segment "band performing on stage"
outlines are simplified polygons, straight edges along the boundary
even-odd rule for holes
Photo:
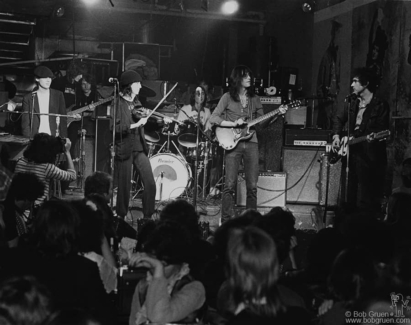
[[[39,66],[34,70],[35,84],[30,92],[22,98],[22,111],[9,112],[10,115],[21,114],[21,133],[30,140],[37,134],[43,133],[62,138],[71,144],[69,157],[58,152],[56,165],[64,171],[75,170],[76,176],[71,178],[69,187],[57,183],[57,193],[63,194],[74,189],[82,189],[86,177],[96,170],[102,170],[112,175],[113,185],[111,203],[119,217],[125,218],[134,199],[141,199],[141,210],[144,218],[150,219],[156,211],[156,202],[165,202],[179,198],[185,198],[197,205],[197,199],[204,200],[212,197],[221,199],[221,222],[227,221],[236,214],[235,209],[239,201],[237,193],[242,185],[238,183],[240,173],[245,177],[245,209],[256,209],[259,205],[259,176],[261,172],[262,146],[271,140],[269,135],[260,146],[258,139],[272,124],[285,126],[284,115],[288,110],[304,105],[304,98],[299,99],[265,96],[260,100],[261,89],[256,85],[252,72],[247,66],[239,65],[233,69],[226,83],[225,93],[212,99],[208,84],[204,81],[187,91],[188,104],[179,103],[176,96],[172,102],[170,96],[175,96],[178,83],[174,83],[172,89],[164,89],[163,98],[150,102],[151,97],[159,96],[156,91],[146,86],[142,76],[135,70],[124,71],[118,79],[110,78],[111,86],[97,88],[94,76],[88,72],[86,65],[73,61],[70,65],[67,76],[53,80],[54,74],[47,66]],[[329,144],[325,147],[326,163],[333,165],[342,157],[348,173],[342,172],[341,191],[338,202],[343,202],[348,207],[359,207],[377,212],[381,210],[381,204],[384,194],[384,179],[375,176],[384,174],[387,158],[384,139],[389,137],[388,115],[389,109],[386,102],[374,96],[378,81],[368,68],[356,69],[351,86],[354,91],[335,114],[333,126],[326,141],[312,141],[308,134],[293,143],[311,146]],[[284,194],[296,185],[287,183],[283,190]],[[4,140],[13,143],[20,135],[15,134],[13,139]],[[327,178],[320,181],[328,186],[330,182]],[[98,127],[102,119],[109,123]],[[270,147],[269,151],[282,150]],[[53,85],[63,91],[52,89]],[[273,192],[269,195],[273,197],[277,194]],[[71,168],[71,160],[75,167]]]

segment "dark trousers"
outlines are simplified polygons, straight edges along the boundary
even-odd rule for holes
[[[116,158],[115,163],[115,171],[114,180],[118,187],[117,194],[116,211],[119,216],[123,218],[125,217],[128,211],[130,195],[132,175],[132,164],[139,173],[140,178],[144,187],[143,198],[142,200],[144,217],[150,217],[154,213],[155,207],[156,186],[151,165],[149,159],[143,151],[134,151],[129,158],[123,160]]]
[[[258,147],[258,143],[246,141],[242,141],[232,150],[226,152],[225,163],[225,184],[222,197],[222,223],[234,216],[235,194],[237,183],[239,167],[243,159],[246,186],[246,209],[257,209],[257,185],[259,170],[259,165],[258,161],[259,157]]]
[[[354,207],[377,214],[381,212],[381,202],[383,197],[384,191],[385,171],[387,167],[383,164],[369,162],[365,156],[360,154],[355,153],[350,155],[348,187],[347,199],[349,206]]]

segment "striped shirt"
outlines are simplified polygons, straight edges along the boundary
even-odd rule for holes
[[[15,173],[33,173],[44,183],[45,187],[44,195],[35,201],[36,205],[42,204],[45,200],[49,198],[50,180],[74,181],[77,176],[75,170],[69,169],[66,171],[59,168],[53,164],[47,163],[38,163],[30,162],[24,157],[18,160],[15,170]]]

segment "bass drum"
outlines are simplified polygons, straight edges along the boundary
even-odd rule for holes
[[[192,176],[191,170],[186,162],[182,158],[170,153],[161,153],[151,157],[150,160],[156,185],[156,200],[168,200],[176,198],[180,196],[188,186]]]

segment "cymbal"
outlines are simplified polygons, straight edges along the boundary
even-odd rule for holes
[[[142,88],[140,89],[139,96],[146,97],[154,97],[156,96],[156,92],[152,89],[147,86],[146,87],[143,83],[142,85]]]

